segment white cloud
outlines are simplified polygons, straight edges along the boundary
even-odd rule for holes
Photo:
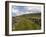
[[[20,12],[22,13],[16,12],[16,16],[27,14],[34,13],[32,12],[24,12],[26,13]]]
[[[14,13],[18,12],[18,10],[16,10],[12,9],[13,14]]]
[[[27,8],[26,6],[27,10],[26,12],[19,11],[18,9],[14,9],[11,11],[17,15],[15,16],[23,15],[24,14],[28,14],[33,13],[39,11],[40,11],[41,7],[35,6],[36,7],[32,6],[33,7],[28,6]]]
[[[29,7],[26,8],[29,10],[33,9],[29,6]]]

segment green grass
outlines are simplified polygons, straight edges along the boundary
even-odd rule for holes
[[[29,19],[30,18],[40,18],[41,16],[41,14],[36,14],[38,15],[34,14],[27,14],[25,15],[17,16],[12,19],[14,19],[13,23],[15,21],[17,22],[13,24],[12,29],[13,27],[12,31],[17,31],[22,30],[20,31],[25,30],[37,30],[41,29],[41,26],[38,24]]]

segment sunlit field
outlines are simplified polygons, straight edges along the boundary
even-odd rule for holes
[[[18,16],[12,17],[12,31],[17,31],[30,30],[37,30],[41,29],[41,13],[32,13],[30,14],[26,14]]]

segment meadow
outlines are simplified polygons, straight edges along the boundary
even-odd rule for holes
[[[12,31],[17,31],[30,30],[37,30],[41,29],[41,13],[32,13],[30,14],[26,14],[18,16],[12,17]]]

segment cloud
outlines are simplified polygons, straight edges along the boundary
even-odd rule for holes
[[[39,6],[15,6],[14,8],[13,6],[12,13],[15,17],[16,16],[26,14],[33,13],[37,12],[36,13],[39,11],[40,12],[41,11],[41,7]]]

